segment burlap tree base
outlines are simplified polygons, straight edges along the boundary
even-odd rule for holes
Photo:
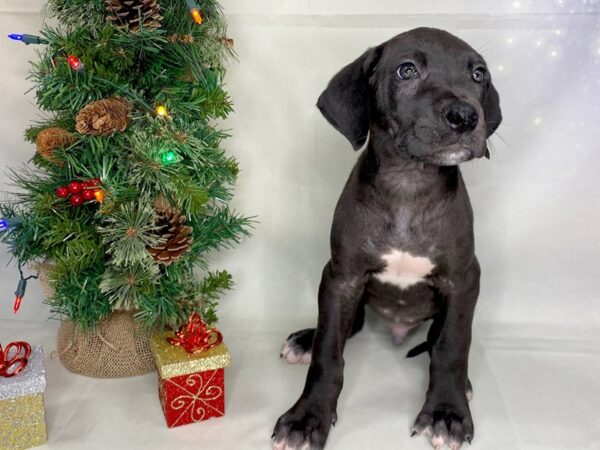
[[[85,332],[78,326],[67,320],[63,321],[58,331],[58,345],[57,352],[62,363],[69,371],[82,375],[97,378],[118,378],[142,375],[155,370],[154,360],[150,345],[150,338],[154,331],[134,321],[133,312],[129,311],[113,312],[110,316],[99,323],[94,331]],[[38,272],[41,286],[46,297],[52,296],[54,292],[48,275],[52,265],[48,263],[38,263],[31,266],[32,270]]]
[[[152,331],[134,321],[132,312],[113,312],[111,316],[101,321],[94,331],[85,332],[78,326],[69,321],[63,322],[58,333],[58,350],[59,357],[64,366],[72,372],[89,377],[100,378],[115,378],[136,376],[155,371],[154,361],[150,346],[150,338]]]

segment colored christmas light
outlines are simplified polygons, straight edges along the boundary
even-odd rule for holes
[[[167,108],[163,105],[158,105],[155,110],[157,115],[160,117],[166,117],[168,116],[168,112]]]
[[[48,41],[38,36],[26,34],[11,34],[7,36],[9,37],[9,38],[16,41],[20,41],[27,45],[33,44],[37,45],[44,44],[48,44]]]
[[[25,295],[27,285],[27,281],[31,279],[37,279],[39,275],[31,275],[27,277],[24,276],[22,268],[22,263],[18,260],[18,268],[20,275],[20,279],[17,288],[15,292],[15,299],[14,303],[13,310],[15,314],[19,311],[22,301]]]
[[[203,19],[200,10],[197,8],[192,8],[190,11],[192,17],[195,23],[199,25],[203,23]]]
[[[13,311],[15,314],[19,311],[23,298],[25,294],[27,283],[27,279],[23,278],[21,278],[18,284],[17,291],[16,289],[15,295],[15,299],[13,307]]]
[[[203,18],[201,12],[199,8],[196,0],[187,0],[187,5],[189,9],[191,15],[195,23],[199,25],[203,23]]]
[[[0,221],[0,232],[3,232],[9,230],[9,229],[14,227],[22,222],[22,219],[18,218],[13,218],[9,219],[5,218],[1,218]]]
[[[177,153],[171,150],[162,153],[161,160],[163,164],[168,165],[172,164],[176,162],[177,162]]]
[[[105,198],[105,194],[103,190],[100,189],[94,192],[94,196],[97,202],[99,203],[103,203]]]
[[[69,55],[67,58],[67,61],[73,70],[78,71],[83,69],[84,67],[83,63],[80,60],[77,56],[73,55]]]

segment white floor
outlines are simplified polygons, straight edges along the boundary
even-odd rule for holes
[[[209,448],[213,450],[248,449],[269,449],[272,428],[278,416],[295,401],[303,385],[306,366],[288,366],[278,358],[281,341],[292,328],[280,326],[253,332],[224,322],[223,327],[235,363],[226,373],[226,417],[171,430],[166,427],[156,392],[157,382],[154,374],[135,378],[115,380],[95,380],[71,374],[51,354],[54,348],[57,323],[0,321],[0,339],[24,339],[45,345],[48,386],[45,394],[49,440],[46,449],[186,449]],[[590,450],[600,448],[600,353],[596,340],[579,340],[487,337],[476,336],[471,355],[471,376],[476,394],[471,404],[476,427],[476,436],[471,448],[490,450]],[[401,348],[394,347],[384,328],[370,317],[365,330],[348,344],[346,355],[345,385],[339,405],[339,423],[331,432],[327,449],[346,450],[399,448],[419,450],[431,448],[424,438],[409,438],[409,428],[421,405],[426,384],[427,356],[406,360],[403,356],[406,350],[423,338],[422,329]],[[509,335],[532,335],[531,330],[512,330]]]

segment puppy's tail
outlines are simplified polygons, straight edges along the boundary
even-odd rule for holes
[[[431,355],[434,345],[438,338],[445,320],[445,313],[442,309],[442,312],[435,315],[429,330],[426,341],[418,345],[409,351],[406,356],[407,358],[411,358],[419,355],[423,353],[427,352]]]
[[[409,350],[406,356],[408,358],[412,358],[426,352],[430,353],[431,345],[430,341],[426,341]]]

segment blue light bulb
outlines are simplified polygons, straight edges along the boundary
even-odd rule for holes
[[[14,227],[22,223],[22,219],[18,217],[14,217],[12,218],[0,218],[0,232],[4,232],[9,230]]]
[[[7,36],[13,40],[22,42],[27,45],[33,44],[37,45],[42,44],[48,44],[47,40],[39,36],[27,34],[11,34]]]

